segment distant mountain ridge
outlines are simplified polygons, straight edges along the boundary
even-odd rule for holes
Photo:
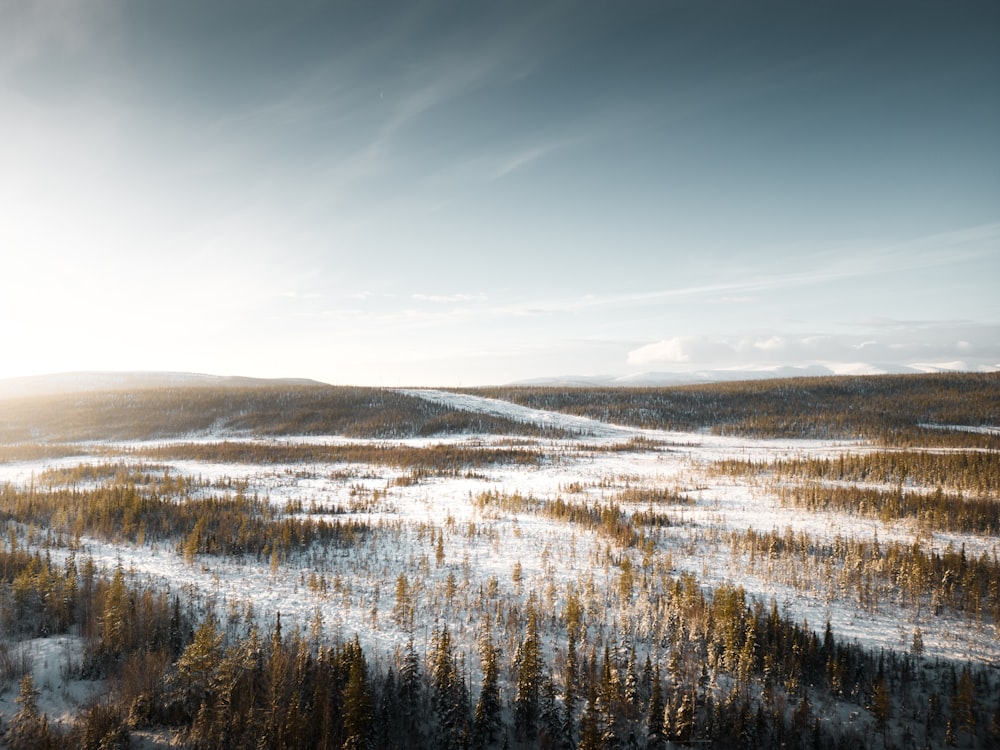
[[[378,439],[460,434],[547,435],[564,436],[565,431],[557,427],[540,427],[497,416],[458,410],[386,388],[332,385],[309,379],[268,379],[168,372],[81,372],[0,381],[0,463],[28,444],[72,443],[82,441],[215,438],[238,439],[274,436],[332,435]],[[13,454],[3,446],[23,446]]]
[[[235,376],[221,376],[199,373],[154,371],[80,371],[11,378],[0,380],[0,399],[112,390],[142,390],[162,388],[197,387],[225,388],[230,387],[253,387],[327,385],[319,381],[303,378],[284,378],[272,379]]]
[[[841,376],[920,374],[943,372],[999,372],[1000,367],[969,367],[963,362],[928,364],[896,365],[857,362],[735,369],[711,369],[683,372],[651,371],[621,375],[558,375],[519,380],[503,384],[510,387],[547,386],[575,388],[637,387],[669,387],[757,380]],[[260,378],[244,376],[222,376],[202,373],[161,371],[77,371],[0,379],[0,400],[24,397],[125,390],[135,391],[168,388],[246,388],[328,386],[332,384],[307,378]]]
[[[997,372],[1000,368],[970,367],[961,362],[904,365],[877,363],[855,362],[739,369],[718,369],[677,372],[650,371],[623,375],[568,375],[527,379],[513,382],[509,386],[604,387],[667,387],[758,380],[842,376],[922,374],[953,372],[977,372],[984,373]]]

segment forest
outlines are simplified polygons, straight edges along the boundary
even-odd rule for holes
[[[760,437],[863,438],[891,445],[940,445],[1000,449],[1000,433],[995,429],[1000,407],[1000,374],[943,373],[924,375],[852,376],[757,380],[666,388],[603,388],[511,387],[471,389],[467,392],[529,406],[581,415],[612,423],[677,431],[710,430],[719,434],[734,434]],[[979,432],[975,428],[991,426],[993,432]],[[961,425],[961,431],[946,428]]]
[[[590,436],[554,425],[453,409],[400,392],[308,386],[101,392],[0,402],[0,738],[10,748],[350,748],[989,747],[1000,746],[1000,464],[989,428],[996,428],[996,381],[975,376],[787,381],[648,391],[521,391],[514,400],[626,424],[645,408],[633,438]],[[670,405],[711,391],[715,401],[681,430]],[[781,390],[796,404],[808,393],[814,407],[795,423],[781,409]],[[897,409],[890,429],[875,428],[879,409]],[[924,424],[965,426],[981,432],[923,428]]]
[[[509,434],[545,434],[545,428],[451,409],[387,389],[317,385],[292,386],[196,387],[170,387],[49,394],[0,400],[0,443],[6,447],[21,444],[43,444],[117,440],[138,441],[210,432],[227,435],[332,435],[387,438],[460,433]]]

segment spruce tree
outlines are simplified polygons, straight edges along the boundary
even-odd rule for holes
[[[37,700],[39,692],[35,687],[31,675],[27,674],[21,679],[19,695],[14,702],[20,707],[11,720],[9,728],[4,738],[6,746],[14,750],[29,750],[44,749],[53,746],[54,740],[46,717],[38,713]]]
[[[663,726],[664,711],[659,664],[655,666],[651,679],[650,698],[647,714],[646,724],[648,743],[648,747],[652,750],[657,750],[663,746],[664,739]]]
[[[499,656],[490,636],[488,623],[486,621],[480,641],[480,652],[483,674],[482,684],[474,715],[474,737],[477,747],[489,747],[496,739],[502,726],[501,711],[502,707],[499,689]]]
[[[653,672],[653,668],[650,655],[647,651],[640,683],[640,697],[642,701],[648,701],[651,697],[651,693]]]
[[[882,670],[879,670],[873,688],[871,703],[869,708],[875,720],[876,728],[883,736],[883,743],[885,740],[886,734],[891,708],[891,698],[888,686]]]
[[[431,676],[434,713],[437,725],[436,741],[435,746],[444,750],[456,750],[463,746],[465,727],[465,703],[464,678],[459,675],[454,658],[449,630],[445,627],[435,638],[432,655],[432,671]]]
[[[601,750],[602,726],[596,686],[592,679],[588,684],[588,697],[580,723],[580,733],[579,750]]]
[[[639,679],[635,667],[635,650],[633,645],[630,651],[629,659],[627,665],[624,686],[624,695],[625,703],[629,717],[634,718],[638,716],[641,701]]]
[[[129,624],[133,619],[129,617],[128,604],[128,593],[125,586],[123,570],[120,563],[116,568],[111,585],[106,595],[101,619],[102,629],[102,646],[109,655],[116,656],[122,653],[127,645]]]
[[[680,742],[685,743],[689,742],[694,728],[695,719],[694,712],[694,704],[689,693],[685,692],[682,697],[674,715],[673,730],[673,737]]]
[[[526,634],[518,651],[516,693],[514,707],[514,719],[515,731],[519,739],[532,740],[537,736],[538,722],[540,711],[539,703],[543,666],[541,655],[540,642],[537,630],[537,617],[534,607],[529,604]]]
[[[965,665],[963,669],[951,701],[951,715],[956,728],[971,733],[975,732],[978,707],[976,697],[975,687],[969,667]]]
[[[423,735],[423,711],[424,697],[420,666],[420,660],[415,650],[412,635],[407,642],[406,650],[401,667],[399,683],[399,696],[400,708],[404,722],[404,733],[408,747],[418,747],[422,745]]]
[[[369,746],[374,716],[373,701],[367,675],[367,667],[362,650],[356,636],[350,652],[350,664],[347,684],[343,695],[344,716],[343,720],[346,737],[344,748],[354,750]]]
[[[389,666],[382,683],[374,728],[374,743],[376,747],[396,747],[401,746],[401,720],[399,708],[398,691],[394,670]]]
[[[618,679],[612,663],[608,646],[605,645],[602,672],[598,692],[598,705],[603,720],[602,747],[608,747],[616,744],[619,701]]]
[[[207,696],[215,674],[221,662],[222,652],[221,647],[222,637],[212,616],[207,616],[196,632],[193,640],[184,650],[177,662],[178,678],[183,690],[185,707],[190,716],[195,716]]]
[[[179,657],[184,647],[184,639],[182,617],[180,609],[180,605],[179,596],[175,594],[172,607],[168,628],[168,646],[171,656],[175,659]]]
[[[543,679],[540,695],[540,721],[541,725],[540,738],[540,745],[551,748],[557,744],[562,734],[562,717],[557,702],[555,685],[550,675],[546,675]]]
[[[568,633],[568,642],[564,676],[564,709],[562,739],[562,747],[567,750],[575,747],[575,714],[579,676],[577,658],[575,631],[571,628]]]

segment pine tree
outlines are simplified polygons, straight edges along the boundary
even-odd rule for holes
[[[286,723],[286,713],[291,703],[290,666],[290,656],[282,637],[280,610],[276,615],[276,623],[271,638],[270,658],[265,670],[266,676],[266,696],[263,714],[263,733],[265,737],[280,738]],[[195,643],[199,639],[196,634]]]
[[[343,681],[342,669],[332,649],[320,647],[317,652],[311,702],[310,737],[313,743],[322,750],[332,750],[338,747],[343,738],[341,718],[344,712],[340,688]]]
[[[37,700],[40,692],[35,688],[31,675],[27,673],[21,680],[19,694],[15,701],[19,709],[12,718],[8,731],[4,738],[7,746],[12,750],[43,750],[54,745],[54,740],[46,717],[38,713]]]
[[[667,670],[670,678],[670,685],[674,691],[679,690],[683,682],[683,673],[679,650],[675,648],[670,651]]]
[[[647,653],[644,663],[640,686],[640,696],[642,701],[648,701],[651,697],[653,672],[653,668],[650,655]]]
[[[423,737],[422,730],[424,697],[420,666],[420,660],[415,650],[412,635],[407,642],[406,650],[400,670],[399,689],[400,708],[404,722],[404,733],[410,747],[418,747],[422,745]]]
[[[448,750],[460,748],[464,742],[465,722],[465,703],[464,678],[459,675],[454,658],[449,631],[445,626],[435,639],[432,656],[432,691],[434,711],[437,723],[436,747]]]
[[[629,717],[634,718],[638,715],[640,707],[639,680],[635,668],[635,650],[633,645],[630,651],[629,659],[627,664],[624,688],[624,697]]]
[[[812,716],[812,706],[808,696],[808,692],[806,692],[801,699],[793,712],[792,719],[792,730],[796,737],[800,739],[804,743],[804,738],[809,729]],[[884,731],[884,727],[880,727]]]
[[[682,697],[679,705],[674,713],[673,732],[673,737],[680,742],[685,743],[689,742],[694,728],[694,705],[689,694],[685,692]]]
[[[659,664],[657,664],[653,672],[650,691],[651,695],[648,708],[646,724],[648,743],[648,747],[652,750],[657,750],[663,746],[664,740],[664,728],[663,724],[664,712]]]
[[[543,665],[539,638],[537,630],[537,617],[534,607],[529,603],[526,635],[518,650],[517,660],[517,674],[516,693],[514,705],[514,726],[518,738],[525,740],[534,739],[537,735],[540,711],[539,704]]]
[[[217,702],[225,712],[228,726],[223,732],[231,736],[256,737],[259,720],[259,710],[264,693],[263,657],[258,626],[254,622],[245,638],[229,649],[215,677],[215,685],[218,693]]]
[[[575,713],[577,696],[578,674],[578,669],[575,630],[569,628],[568,635],[568,642],[564,676],[564,710],[562,740],[562,748],[575,748]]]
[[[888,686],[882,670],[879,670],[873,689],[871,704],[869,708],[875,720],[876,728],[883,736],[883,743],[885,740],[887,727],[891,709],[891,698]]]
[[[371,738],[371,733],[374,716],[373,701],[367,675],[367,667],[364,656],[356,635],[350,651],[350,665],[347,685],[344,689],[343,703],[344,707],[344,725],[346,737],[344,749],[354,749],[367,747]]]
[[[557,702],[555,685],[550,675],[546,675],[543,679],[542,687],[540,693],[540,719],[541,727],[539,745],[545,747],[552,747],[556,746],[562,734],[562,719]]]
[[[399,707],[398,692],[394,670],[390,667],[387,671],[384,679],[381,688],[375,723],[374,743],[376,747],[400,747],[402,743],[401,729],[402,723]]]
[[[196,632],[193,640],[184,650],[177,662],[178,678],[184,692],[184,700],[185,706],[191,716],[196,716],[199,708],[205,700],[214,676],[220,664],[222,655],[221,647],[222,636],[213,617],[208,616]]]
[[[588,697],[580,723],[580,735],[579,750],[601,750],[602,726],[597,691],[594,681],[590,680],[588,684]]]
[[[175,594],[174,598],[168,628],[168,646],[170,655],[175,659],[179,657],[184,647],[184,641],[183,624],[180,606],[179,596]]]
[[[101,619],[102,631],[102,644],[110,655],[120,655],[125,649],[127,644],[129,623],[131,619],[128,615],[128,593],[125,586],[122,566],[117,565],[111,585],[106,595]]]
[[[479,645],[483,674],[482,684],[474,715],[474,737],[477,747],[487,747],[495,741],[502,725],[501,714],[502,707],[499,690],[499,657],[491,638],[488,620],[484,625]]]
[[[615,746],[617,742],[617,727],[619,700],[619,689],[617,676],[611,660],[609,648],[605,645],[602,673],[598,691],[598,703],[603,721],[603,730],[601,736],[602,747],[608,747]]]
[[[956,729],[965,730],[972,734],[975,730],[977,721],[976,716],[978,708],[976,698],[974,682],[969,667],[965,665],[958,680],[951,702],[951,716]]]
[[[753,618],[749,618],[746,627],[744,640],[740,650],[737,665],[737,674],[739,682],[744,689],[748,689],[750,680],[754,671],[756,660],[756,649],[757,645],[756,628],[756,624]]]
[[[400,627],[408,630],[412,630],[414,611],[412,590],[405,575],[401,572],[397,578],[395,590],[395,602],[392,614],[394,620]]]

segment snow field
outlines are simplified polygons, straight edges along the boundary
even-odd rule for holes
[[[544,616],[542,633],[549,665],[559,664],[565,646],[558,622],[571,588],[584,599],[595,631],[620,642],[629,637],[617,616],[618,561],[627,556],[635,571],[643,571],[643,551],[620,549],[613,540],[586,526],[557,521],[531,509],[513,511],[475,501],[480,493],[518,494],[542,504],[561,498],[568,503],[608,504],[624,489],[649,488],[675,490],[690,503],[654,507],[671,518],[672,525],[649,535],[656,540],[652,572],[692,573],[704,588],[735,584],[766,607],[776,601],[782,613],[821,632],[828,618],[836,635],[869,647],[906,651],[914,626],[921,627],[927,657],[1000,664],[1000,644],[995,627],[946,612],[937,616],[883,600],[877,610],[860,606],[854,596],[836,594],[822,578],[805,570],[800,581],[730,549],[728,531],[802,531],[824,544],[838,537],[911,543],[920,533],[911,525],[784,508],[766,481],[717,475],[710,467],[723,458],[763,461],[807,456],[826,457],[869,449],[854,441],[756,440],[632,429],[443,392],[432,392],[427,398],[463,408],[586,432],[571,440],[517,438],[516,444],[541,448],[547,457],[539,466],[492,465],[475,468],[467,475],[412,478],[409,471],[379,465],[311,463],[267,466],[156,459],[172,473],[212,484],[193,493],[221,494],[236,482],[280,508],[299,500],[305,509],[342,507],[350,512],[324,516],[330,520],[354,519],[371,524],[372,532],[351,549],[303,549],[272,568],[268,560],[224,558],[200,555],[190,564],[170,544],[114,545],[83,537],[77,560],[89,555],[108,571],[121,564],[132,580],[163,588],[214,610],[223,626],[240,633],[249,610],[266,629],[280,611],[284,626],[308,632],[319,612],[325,636],[346,639],[357,633],[367,653],[379,661],[391,662],[412,636],[419,654],[427,651],[434,629],[446,625],[475,682],[481,677],[475,643],[484,610],[490,617],[496,641],[510,655],[517,644],[503,637],[505,618],[519,615],[532,595]],[[45,469],[119,460],[119,455],[0,464],[0,481],[23,486]],[[921,543],[939,550],[966,544],[970,554],[996,554],[996,540],[962,534],[924,534]],[[463,436],[455,438],[390,441],[421,448],[448,442],[472,446],[511,444],[507,437]],[[411,618],[396,616],[399,576],[406,578],[414,601]],[[641,630],[644,612],[656,606],[637,591],[628,605],[636,613],[632,626]],[[654,440],[652,449],[609,452],[608,446],[635,437]],[[140,462],[141,445],[121,445],[121,460]],[[288,442],[334,444],[343,438],[289,437]],[[622,504],[627,513],[645,510],[649,504]],[[55,560],[69,553],[54,548]]]

